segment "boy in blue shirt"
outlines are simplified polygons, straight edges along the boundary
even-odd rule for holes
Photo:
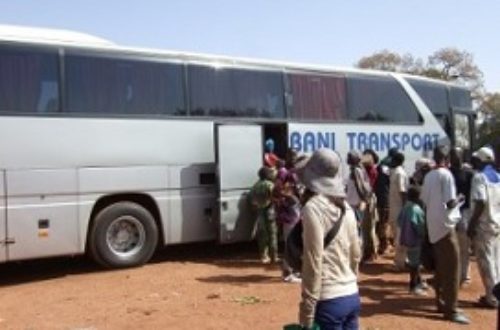
[[[412,294],[421,296],[426,294],[426,286],[422,280],[420,272],[421,257],[421,246],[425,236],[425,215],[419,201],[420,193],[419,188],[415,186],[411,186],[408,190],[408,199],[400,213],[398,219],[398,223],[401,229],[400,242],[401,245],[407,247],[407,256],[408,260],[407,264],[410,271],[410,280],[409,287]]]

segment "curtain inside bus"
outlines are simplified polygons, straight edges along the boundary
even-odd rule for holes
[[[292,96],[290,107],[291,117],[295,119],[314,120],[322,119],[331,120],[342,120],[346,119],[346,82],[344,77],[336,76],[297,74],[288,75]]]

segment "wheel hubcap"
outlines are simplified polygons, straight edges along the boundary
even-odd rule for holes
[[[142,248],[144,246],[146,235],[144,227],[139,220],[131,216],[123,216],[113,220],[113,221],[108,228],[106,234],[106,238],[107,244],[111,251],[122,258],[129,257],[139,252]]]

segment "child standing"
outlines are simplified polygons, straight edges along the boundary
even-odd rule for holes
[[[277,229],[275,216],[275,212],[272,201],[272,195],[274,187],[274,173],[272,169],[268,167],[263,167],[258,171],[259,181],[255,183],[250,192],[251,202],[253,206],[257,209],[258,217],[257,222],[257,235],[260,258],[262,263],[266,264],[278,261],[277,236]]]
[[[400,244],[407,248],[408,266],[410,270],[410,280],[409,287],[412,294],[421,296],[426,294],[426,287],[420,275],[420,266],[421,262],[420,258],[421,252],[421,246],[424,239],[425,231],[425,217],[424,212],[419,204],[420,193],[419,188],[415,186],[411,186],[408,190],[408,199],[400,213],[398,219],[398,223],[401,230],[400,239]]]
[[[289,234],[300,218],[300,201],[298,196],[295,177],[293,173],[282,166],[278,171],[278,173],[273,193],[275,206],[277,223],[281,226],[286,250],[286,244]],[[283,281],[293,283],[300,282],[300,274],[294,273],[292,269],[288,264],[285,259],[283,259],[282,268]]]

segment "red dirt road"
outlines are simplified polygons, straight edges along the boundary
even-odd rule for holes
[[[211,244],[192,245],[171,247],[159,252],[154,261],[140,268],[112,271],[101,270],[86,258],[69,258],[13,263],[0,266],[0,329],[236,329],[281,329],[283,325],[296,321],[300,290],[299,285],[283,283],[279,278],[280,272],[278,267],[262,267],[255,259],[254,247],[249,245],[218,246]],[[460,292],[461,306],[472,320],[471,326],[458,326],[442,320],[439,314],[434,313],[433,296],[421,298],[409,296],[407,292],[407,274],[395,274],[390,271],[390,262],[384,258],[373,264],[363,267],[360,283],[363,304],[362,309],[361,325],[363,329],[495,329],[496,311],[475,308],[474,303],[482,292],[482,288],[475,264],[473,264],[473,283]]]

